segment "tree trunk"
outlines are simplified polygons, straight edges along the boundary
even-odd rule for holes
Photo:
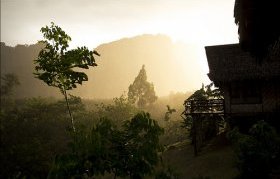
[[[71,119],[71,121],[72,127],[74,132],[76,132],[75,126],[74,123],[74,119],[72,114],[70,108],[68,100],[67,93],[65,89],[63,89],[63,91],[65,99],[67,106],[68,112]]]

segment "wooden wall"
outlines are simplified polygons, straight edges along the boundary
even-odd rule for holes
[[[279,112],[280,108],[280,82],[266,81],[264,81],[262,87],[262,95],[263,111],[266,112]]]
[[[229,84],[221,86],[220,87],[223,92],[224,90],[225,108],[225,112],[228,113],[240,113],[240,114],[245,113],[249,113],[270,112],[280,112],[280,81],[263,81],[261,85],[261,103],[257,104],[245,104],[247,103],[241,104],[233,104],[231,101],[230,89],[230,85]]]

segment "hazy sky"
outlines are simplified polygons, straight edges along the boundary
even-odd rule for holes
[[[39,31],[42,26],[48,25],[52,21],[62,27],[73,39],[72,46],[83,45],[93,48],[102,43],[145,33],[169,35],[174,41],[182,41],[186,43],[193,43],[201,45],[219,44],[237,42],[237,26],[234,24],[233,13],[234,0],[1,0],[1,40],[10,45],[35,43],[43,37]]]
[[[72,37],[71,47],[82,46],[86,46],[90,48],[95,48],[100,44],[120,39],[126,37],[130,37],[142,34],[165,34],[171,37],[174,42],[179,41],[187,44],[197,46],[199,56],[197,60],[202,64],[203,71],[206,81],[208,69],[205,54],[204,46],[221,44],[234,43],[238,42],[237,26],[235,25],[233,16],[234,0],[1,0],[1,41],[13,46],[17,44],[32,44],[43,38],[41,37],[40,28],[53,22],[61,27],[66,33]]]

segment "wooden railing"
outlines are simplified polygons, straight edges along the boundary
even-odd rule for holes
[[[210,99],[208,100],[186,100],[184,104],[185,108],[185,110],[181,115],[185,120],[189,119],[186,117],[191,116],[192,129],[192,139],[194,146],[194,155],[197,156],[203,142],[203,137],[201,136],[204,136],[202,129],[203,119],[206,119],[217,120],[217,116],[224,120],[225,110],[225,104],[224,99]],[[201,117],[206,115],[211,115],[211,117],[209,118]]]
[[[207,100],[193,100],[185,101],[184,105],[185,107],[185,112],[184,110],[185,115],[192,114],[224,114],[225,106],[224,99],[211,99]]]

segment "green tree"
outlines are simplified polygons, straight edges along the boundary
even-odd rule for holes
[[[157,99],[157,97],[154,90],[154,85],[151,83],[147,81],[147,77],[146,72],[144,64],[138,75],[135,79],[133,83],[129,87],[128,95],[128,99],[133,103],[137,103],[138,107],[140,107],[142,108],[150,104],[154,103]]]
[[[95,62],[94,54],[100,56],[96,51],[91,51],[86,47],[80,47],[71,50],[67,50],[69,43],[71,39],[61,28],[57,26],[52,22],[50,27],[46,26],[41,28],[41,33],[42,31],[45,40],[40,41],[46,45],[40,52],[37,59],[33,61],[36,63],[35,70],[35,77],[39,79],[44,81],[47,85],[59,88],[64,97],[67,104],[68,111],[70,116],[73,130],[75,131],[74,119],[70,109],[68,100],[67,91],[77,87],[77,84],[83,84],[81,83],[88,80],[87,75],[83,72],[74,71],[74,69],[80,68],[81,69],[87,69],[91,66],[93,67],[98,65]]]
[[[213,82],[208,85],[204,86],[204,84],[202,84],[202,87],[198,90],[193,93],[186,101],[196,100],[200,100],[217,99],[223,99],[223,95],[222,90],[221,92],[219,88],[215,88],[214,85],[214,84]]]
[[[125,136],[124,141],[125,141],[124,145],[127,157],[125,161],[120,165],[120,169],[124,171],[120,173],[126,173],[132,178],[143,178],[148,174],[152,174],[152,172],[159,161],[159,152],[162,152],[163,149],[159,142],[159,136],[163,134],[164,130],[158,125],[157,121],[153,120],[148,113],[141,112],[136,115],[129,121],[125,124],[124,135]]]
[[[88,132],[84,129],[78,128],[77,133],[78,140],[72,143],[73,152],[63,155],[57,157],[49,174],[49,178],[69,178],[74,177],[78,178],[87,177],[92,177],[105,174],[106,173],[112,173],[115,177],[145,178],[143,177],[153,173],[155,166],[160,162],[160,152],[162,152],[162,147],[159,142],[159,138],[163,131],[156,121],[152,119],[148,113],[141,112],[135,115],[131,120],[127,120],[121,130],[115,127],[111,120],[103,118]]]

